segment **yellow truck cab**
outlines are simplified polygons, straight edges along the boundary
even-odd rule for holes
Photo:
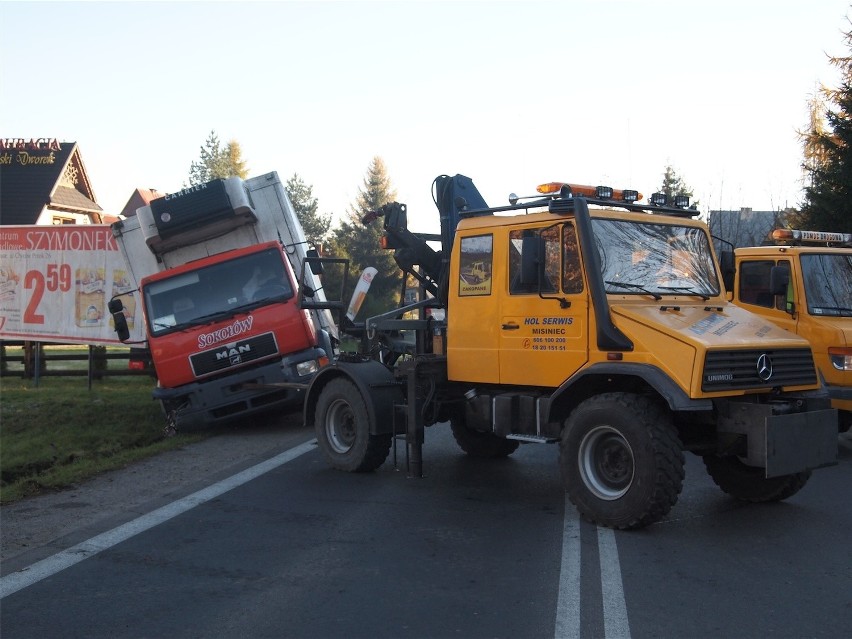
[[[818,370],[831,399],[831,406],[839,410],[839,427],[842,433],[852,427],[852,234],[778,229],[771,234],[774,245],[740,248],[734,250],[735,277],[727,282],[733,301],[741,307],[770,320],[790,332],[804,337],[811,345]]]
[[[664,517],[676,502],[685,476],[684,451],[701,457],[709,475],[721,490],[742,501],[763,502],[787,499],[806,486],[812,470],[837,463],[837,415],[820,383],[808,341],[727,300],[708,229],[687,204],[670,206],[655,193],[645,205],[639,192],[563,183],[544,183],[531,198],[509,197],[509,206],[488,207],[467,176],[437,177],[432,191],[441,216],[441,237],[428,239],[409,232],[405,204],[389,203],[363,219],[384,219],[383,243],[405,274],[418,280],[428,296],[341,330],[362,340],[359,353],[343,354],[316,375],[305,399],[305,421],[315,427],[318,445],[332,468],[363,473],[384,464],[394,437],[405,436],[409,476],[422,476],[422,446],[426,428],[447,424],[460,448],[472,457],[497,458],[511,455],[521,444],[558,444],[560,475],[569,498],[586,520],[620,529],[642,528]],[[442,242],[440,252],[429,247],[429,240]],[[417,311],[432,310],[418,318],[404,319]]]

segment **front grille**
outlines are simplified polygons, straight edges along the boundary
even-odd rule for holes
[[[802,349],[750,350],[738,350],[708,351],[706,358],[702,379],[702,390],[708,392],[785,386],[814,385],[817,380],[811,351],[807,347]]]
[[[254,361],[265,358],[278,352],[277,345],[274,334],[270,332],[265,334],[219,346],[209,350],[195,354],[190,357],[190,361],[195,377],[203,377],[233,367],[241,366]]]

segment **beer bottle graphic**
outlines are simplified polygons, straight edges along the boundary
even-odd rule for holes
[[[84,327],[99,327],[103,325],[105,313],[105,268],[97,268],[81,267],[76,270],[75,317],[77,326]]]

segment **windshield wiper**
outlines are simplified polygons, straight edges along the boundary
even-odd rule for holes
[[[649,290],[643,286],[636,284],[614,281],[609,280],[605,280],[605,283],[614,286],[618,287],[623,288],[635,289],[645,293],[651,296],[656,300],[661,300],[662,296],[657,293],[653,292]]]
[[[663,289],[669,290],[684,291],[688,294],[701,297],[705,302],[711,298],[704,294],[697,291],[690,287],[680,286],[658,286],[658,288]]]
[[[241,312],[246,312],[240,308],[242,307],[235,307],[237,308],[217,311],[215,312],[206,314],[192,319],[187,323],[198,324],[204,324],[228,317],[231,317]]]

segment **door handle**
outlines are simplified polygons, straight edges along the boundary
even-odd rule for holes
[[[520,328],[521,327],[517,324],[511,323],[513,324],[502,324],[501,327],[504,330],[516,330]]]

